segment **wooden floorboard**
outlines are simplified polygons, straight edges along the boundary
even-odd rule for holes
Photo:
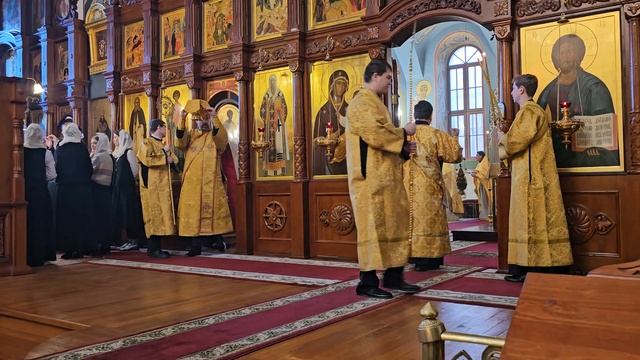
[[[419,310],[425,304],[426,300],[413,297],[407,297],[402,300],[352,318],[344,320],[250,354],[241,358],[245,360],[298,359],[395,359],[421,359],[421,348],[417,335],[417,327],[420,321]],[[447,330],[494,336],[506,336],[513,310],[489,307],[457,304],[442,302],[431,302],[440,312],[439,319],[444,322]],[[447,343],[446,348],[447,359],[451,359],[457,352],[464,349],[475,359],[480,359],[484,347],[479,345]]]
[[[29,275],[0,278],[0,312],[0,359],[17,359],[32,358],[133,334],[310,290],[309,287],[136,269],[113,267],[88,264],[79,264],[61,267],[48,265]],[[247,355],[243,359],[419,359],[420,345],[416,335],[420,309],[427,300],[407,296],[399,301],[319,329]],[[440,311],[440,318],[450,331],[499,336],[505,336],[510,323],[512,311],[498,308],[456,304],[444,302],[433,302]],[[463,349],[477,359],[484,347],[451,343],[447,345],[448,358]]]
[[[308,290],[308,287],[229,279],[174,273],[103,266],[88,264],[78,264],[63,267],[47,266],[30,275],[0,278],[0,307],[60,320],[86,325],[86,329],[51,333],[49,327],[41,327],[42,334],[33,334],[35,323],[22,321],[22,326],[13,329],[9,326],[20,325],[12,318],[0,317],[0,339],[7,339],[15,333],[23,331],[34,338],[21,345],[13,344],[8,351],[1,350],[0,359],[23,359],[26,355],[39,356],[156,328],[289,295]],[[39,346],[48,335],[55,336]],[[0,343],[2,349],[9,347]]]

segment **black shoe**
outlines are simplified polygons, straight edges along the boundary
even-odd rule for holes
[[[201,248],[197,247],[199,248],[193,248],[187,252],[186,256],[188,257],[192,257],[196,256],[201,255]]]
[[[419,265],[418,265],[415,265],[414,270],[414,271],[421,272],[432,270],[436,270],[440,268],[440,266]]]
[[[156,251],[148,253],[148,256],[154,258],[161,258],[161,259],[170,257],[170,255],[168,252],[160,250],[156,250]]]
[[[504,281],[505,280],[509,282],[524,282],[526,278],[526,275],[508,275],[504,277]]]
[[[365,296],[373,298],[385,299],[389,299],[393,298],[393,295],[389,292],[383,290],[377,287],[373,288],[374,287],[364,287],[366,288],[357,287],[356,290],[356,294],[361,296]]]
[[[386,283],[385,282],[384,287],[390,289],[398,290],[404,293],[408,293],[411,294],[416,293],[420,291],[420,287],[407,283],[403,281],[399,283],[391,284]]]

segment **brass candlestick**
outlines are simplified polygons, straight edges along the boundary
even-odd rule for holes
[[[552,130],[559,132],[562,137],[562,142],[567,149],[571,142],[571,136],[585,124],[581,121],[572,119],[570,116],[569,111],[571,103],[565,101],[560,104],[562,110],[563,116],[561,120],[552,122],[551,125]]]
[[[259,158],[262,159],[263,157],[264,152],[270,148],[271,147],[271,143],[269,141],[265,141],[264,136],[265,129],[263,128],[259,128],[258,131],[258,140],[252,140],[251,145],[252,149],[257,152]]]
[[[334,154],[333,154],[335,147],[339,141],[338,137],[333,135],[333,130],[330,122],[326,128],[326,136],[321,136],[314,139],[315,142],[320,146],[325,147],[325,157],[327,158],[327,162],[330,162],[333,158]]]

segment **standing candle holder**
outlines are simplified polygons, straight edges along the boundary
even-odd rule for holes
[[[333,132],[332,123],[328,121],[326,129],[326,136],[321,136],[314,139],[317,144],[325,148],[325,156],[329,162],[333,159],[335,146],[339,143],[339,136],[334,135]]]
[[[264,126],[263,128],[258,128],[258,140],[252,140],[251,145],[252,149],[257,153],[259,158],[262,159],[265,151],[266,151],[271,147],[271,143],[270,142],[265,140],[265,135],[264,137],[265,130]]]
[[[570,116],[570,109],[571,103],[564,101],[559,104],[559,105],[562,110],[563,116],[561,120],[557,121],[552,121],[551,126],[552,130],[558,132],[562,137],[562,142],[567,149],[571,142],[571,138],[573,134],[581,128],[585,124],[581,121],[572,119]]]

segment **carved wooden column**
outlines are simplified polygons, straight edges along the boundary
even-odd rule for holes
[[[69,77],[65,82],[67,89],[66,99],[70,104],[72,111],[74,120],[83,130],[86,136],[87,131],[88,95],[88,57],[87,50],[88,38],[83,21],[74,16],[69,18],[62,23],[66,30],[69,57],[68,59]]]
[[[147,0],[143,2],[144,34],[144,50],[143,63],[140,67],[142,71],[142,84],[149,101],[148,109],[149,119],[158,119],[157,100],[160,93],[160,69],[159,65],[160,53],[160,43],[156,40],[160,38],[160,16],[158,6],[158,0]]]
[[[498,72],[498,96],[500,101],[504,102],[505,106],[504,122],[501,126],[500,130],[505,133],[508,131],[514,118],[514,104],[510,96],[511,90],[511,81],[513,77],[513,63],[512,44],[513,40],[511,22],[509,21],[494,24],[494,31],[498,40],[498,53],[497,60]],[[505,273],[508,269],[507,259],[508,253],[509,213],[510,206],[511,180],[508,168],[502,167],[500,176],[496,179],[495,194],[495,213],[494,224],[498,239],[498,251],[499,259],[498,270]]]
[[[629,91],[629,100],[627,108],[629,121],[628,132],[628,150],[629,155],[627,157],[628,161],[627,170],[634,173],[640,173],[640,62],[640,2],[636,2],[629,4],[625,4],[624,9],[629,29],[629,38],[627,42],[629,57],[629,64],[626,68],[628,72],[627,74]]]
[[[494,30],[498,43],[497,69],[498,79],[498,96],[500,101],[504,102],[505,106],[505,112],[504,116],[505,122],[505,126],[501,128],[502,132],[507,132],[514,118],[514,104],[510,96],[511,90],[511,81],[513,77],[513,63],[512,44],[513,40],[510,22],[494,24]]]
[[[0,276],[25,274],[32,271],[26,262],[27,258],[27,231],[26,222],[27,218],[25,196],[25,188],[23,172],[23,120],[28,89],[33,86],[32,82],[24,79],[0,77],[0,108],[3,112],[3,119],[0,123],[0,149],[7,160],[0,161],[0,172],[2,176],[0,180]]]
[[[253,74],[248,71],[238,71],[233,74],[238,85],[239,107],[239,143],[238,166],[238,181],[236,189],[236,230],[236,253],[253,254],[253,239],[254,235],[253,230],[253,187],[251,173],[252,164],[251,159],[252,151],[250,145],[253,135],[253,123],[252,118],[253,114],[252,83]]]
[[[37,35],[40,39],[41,61],[41,85],[45,91],[41,96],[41,100],[40,105],[46,118],[47,128],[47,133],[58,135],[60,134],[55,134],[58,119],[54,115],[55,108],[52,99],[50,91],[53,91],[55,85],[53,79],[47,74],[53,74],[53,70],[55,62],[54,37],[51,33],[51,25],[46,25],[39,28]]]
[[[105,12],[107,20],[107,61],[106,70],[104,74],[105,80],[106,93],[111,107],[111,116],[110,123],[111,129],[117,130],[123,128],[124,124],[118,110],[121,103],[120,99],[121,83],[120,79],[122,66],[122,25],[120,17],[120,7],[116,4],[107,7]]]
[[[309,253],[308,232],[308,183],[309,179],[306,154],[307,150],[306,131],[304,115],[304,63],[301,59],[293,62],[289,66],[290,70],[293,74],[293,111],[294,143],[294,180],[291,184],[291,210],[293,214],[300,214],[301,220],[292,223],[292,233],[291,256],[296,257],[308,257]]]

